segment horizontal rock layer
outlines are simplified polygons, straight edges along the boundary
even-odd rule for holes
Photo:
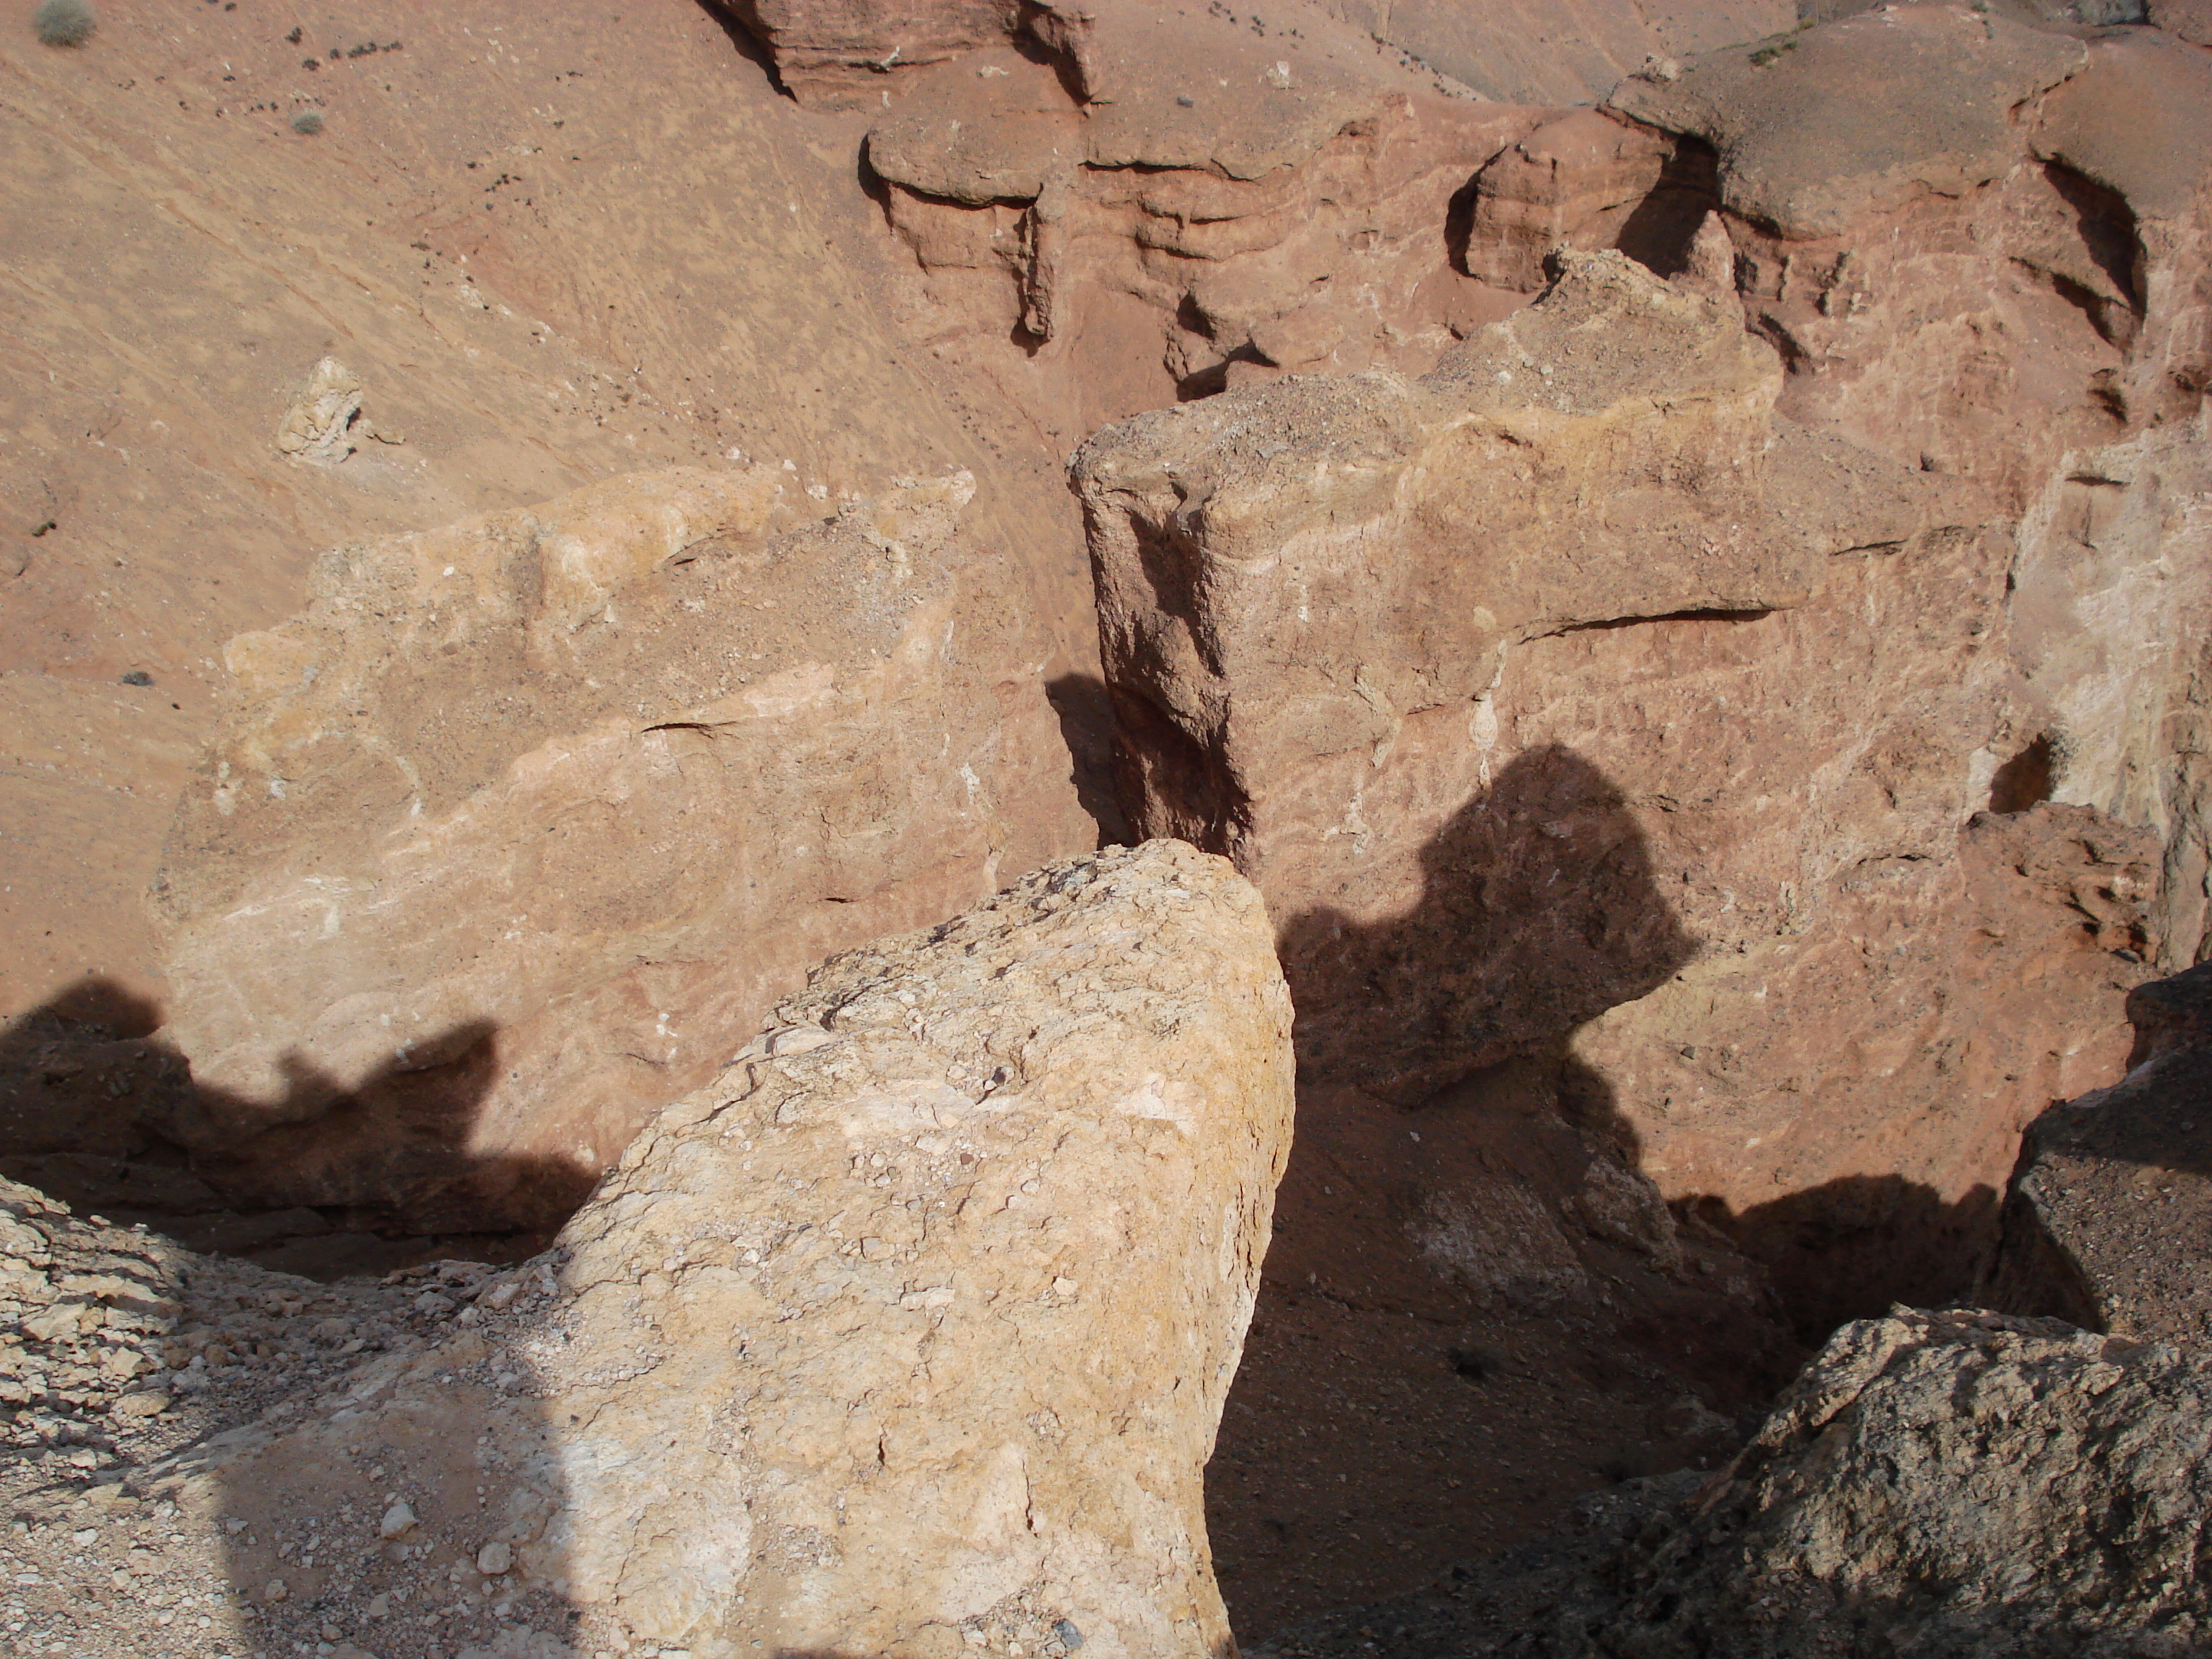
[[[617,477],[544,506],[330,554],[309,610],[286,625],[232,642],[234,703],[177,817],[159,890],[173,994],[161,1039],[189,1058],[193,1085],[160,1127],[234,1206],[346,1206],[378,1225],[414,1231],[556,1224],[657,1106],[714,1073],[764,1010],[826,950],[941,916],[1087,836],[1036,666],[1050,655],[1004,567],[957,535],[969,478],[903,482],[811,523],[798,522],[778,474],[764,469]]]

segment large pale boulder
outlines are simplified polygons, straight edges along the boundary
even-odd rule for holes
[[[306,612],[228,647],[235,693],[222,727],[179,808],[159,885],[172,994],[163,1038],[190,1059],[195,1086],[166,1129],[234,1206],[350,1206],[366,1219],[416,1230],[556,1224],[653,1109],[713,1074],[764,1011],[828,951],[945,916],[1030,866],[1087,841],[1042,681],[1041,624],[999,561],[958,534],[969,477],[909,480],[802,521],[780,472],[763,468],[621,477],[544,505],[328,554]]]
[[[1694,1207],[1768,1260],[1808,1328],[1971,1279],[2023,1125],[2050,1103],[2109,1079],[2127,1052],[2121,997],[2142,975],[2156,839],[2087,808],[2043,805],[2019,758],[2036,730],[2005,646],[2011,543],[1983,495],[1774,414],[1783,373],[1724,293],[1662,282],[1619,253],[1563,254],[1560,280],[1534,307],[1474,336],[1423,380],[1303,378],[1109,428],[1077,457],[1100,594],[1103,652],[1123,729],[1127,793],[1139,826],[1230,853],[1267,892],[1299,1009],[1299,1053],[1312,1078],[1407,1103],[1500,1061],[1552,1055],[1563,1097],[1679,1206]]]
[[[216,1496],[232,1517],[234,1583],[256,1589],[281,1577],[290,1602],[357,1599],[449,1571],[468,1611],[497,1597],[511,1617],[564,1627],[579,1649],[678,1648],[704,1659],[771,1652],[959,1655],[970,1644],[1149,1657],[1224,1653],[1231,1642],[1206,1547],[1200,1478],[1250,1316],[1291,1125],[1291,1011],[1258,895],[1223,861],[1176,842],[1159,842],[1055,863],[949,924],[835,957],[710,1084],[666,1109],[543,1258],[478,1287],[465,1330],[439,1351],[380,1359],[291,1427],[264,1421],[150,1474],[149,1490]],[[284,1517],[304,1510],[332,1517],[322,1560],[278,1560]]]

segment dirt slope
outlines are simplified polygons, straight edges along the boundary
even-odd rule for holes
[[[214,717],[222,641],[297,610],[312,556],[327,546],[540,499],[621,470],[745,457],[780,465],[828,503],[895,474],[974,470],[981,485],[969,522],[1014,555],[1075,660],[1093,653],[1079,542],[1052,456],[946,391],[885,321],[880,220],[854,179],[860,132],[853,118],[806,114],[778,94],[739,36],[689,0],[642,0],[614,12],[484,1],[465,8],[240,3],[104,9],[99,31],[78,49],[45,48],[14,18],[0,36],[0,1018],[21,1014],[94,971],[159,1007],[163,992],[141,907],[178,787]],[[293,392],[327,354],[364,383],[350,459],[325,468],[284,458],[274,437]],[[312,137],[292,130],[307,110],[325,117]]]

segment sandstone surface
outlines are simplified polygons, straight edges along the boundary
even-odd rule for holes
[[[194,1089],[161,1130],[235,1206],[342,1206],[405,1232],[452,1230],[470,1214],[519,1227],[556,1225],[654,1109],[714,1073],[766,1009],[826,951],[939,918],[1085,837],[1088,826],[1053,776],[1057,726],[1034,672],[1052,647],[1001,563],[960,539],[971,477],[902,481],[809,523],[787,473],[763,467],[624,476],[546,504],[327,555],[309,608],[289,623],[230,642],[234,702],[180,809],[159,884],[173,1000],[161,1037],[191,1061]]]
[[[1648,125],[1698,138],[1716,153],[1719,199],[1728,211],[1797,240],[1838,233],[1867,211],[1923,190],[1954,198],[2002,177],[2018,149],[2011,112],[2083,67],[2087,53],[2080,44],[1957,7],[1895,6],[1742,47],[1707,54],[1670,74],[1651,70],[1630,76],[1611,93],[1607,106]]]
[[[612,15],[493,0],[431,12],[392,0],[278,15],[246,5],[151,11],[105,6],[93,40],[70,52],[40,46],[21,15],[0,33],[0,65],[14,91],[1,124],[0,261],[22,278],[0,301],[13,350],[0,381],[0,830],[12,860],[0,887],[0,1018],[15,1022],[94,975],[158,1009],[167,992],[144,903],[178,797],[222,710],[224,642],[299,611],[319,552],[537,503],[623,471],[726,465],[736,449],[837,503],[903,476],[976,475],[969,530],[1013,560],[1009,576],[1056,642],[1047,680],[1085,672],[1094,648],[1079,526],[1051,453],[997,400],[953,378],[897,324],[887,288],[905,254],[853,180],[861,125],[796,110],[726,24],[693,0],[642,0]],[[277,441],[286,407],[326,356],[361,383],[352,453],[333,465],[301,465]],[[326,122],[311,139],[289,125],[311,107]],[[641,87],[668,116],[641,118]]]
[[[492,1601],[584,1647],[678,1646],[708,1659],[769,1650],[958,1655],[971,1644],[1115,1655],[1224,1652],[1230,1637],[1210,1568],[1199,1482],[1249,1318],[1291,1122],[1290,1006],[1258,897],[1221,860],[1162,842],[1055,863],[949,924],[832,959],[717,1079],[656,1119],[544,1257],[473,1284],[465,1328],[434,1351],[392,1352],[293,1425],[275,1417],[133,1477],[142,1492],[219,1506],[236,1535],[230,1575],[258,1604],[343,1603],[448,1571],[468,1613]],[[291,1516],[326,1516],[323,1548],[283,1559]]]
[[[1687,6],[1645,3],[1644,0],[1578,0],[1565,8],[1511,4],[1470,8],[1440,0],[1289,0],[1261,14],[1218,3],[1203,9],[1127,4],[1121,0],[1045,0],[1027,8],[1000,0],[959,0],[951,5],[907,0],[723,0],[773,57],[778,76],[796,99],[811,107],[859,107],[899,95],[915,71],[974,50],[1027,37],[1057,49],[1070,50],[1113,11],[1127,11],[1166,36],[1217,24],[1246,33],[1272,51],[1294,50],[1325,25],[1349,26],[1461,92],[1498,103],[1589,103],[1650,57],[1680,57],[1787,30],[1797,19],[1787,0],[1703,0]]]
[[[1980,493],[1776,416],[1784,374],[1726,296],[1663,282],[1617,253],[1563,255],[1562,276],[1535,307],[1470,337],[1423,380],[1302,378],[1111,427],[1078,456],[1100,593],[1103,641],[1138,823],[1231,853],[1267,892],[1300,1009],[1300,1054],[1311,1075],[1410,1103],[1478,1069],[1572,1044],[1563,1089],[1670,1200],[1702,1206],[1778,1267],[1808,1329],[1933,1276],[1963,1289],[2025,1122],[2072,1085],[2101,1081],[2125,1054],[2118,1000],[2142,970],[2156,838],[2081,810],[1973,819],[2024,716],[2004,625],[2010,541]],[[1905,1095],[1944,1106],[1900,1118]]]
[[[2003,1238],[1984,1296],[1994,1304],[2027,1314],[2049,1315],[2120,1336],[2203,1350],[2212,1338],[2212,1306],[2206,1297],[2204,1242],[2212,1215],[2212,964],[2135,988],[2126,1004],[2137,1036],[2133,1066],[2122,1082],[2051,1109],[2030,1126],[2003,1216]]]
[[[1304,366],[1427,368],[1458,328],[1519,301],[1466,275],[1439,234],[1474,166],[1527,129],[1541,112],[1478,100],[1316,6],[1293,3],[1259,21],[1217,7],[1166,13],[1135,0],[1038,9],[1015,45],[969,55],[910,79],[869,133],[868,162],[885,183],[888,220],[911,249],[921,276],[908,325],[1005,391],[1068,447],[1102,422],[1237,382]]]

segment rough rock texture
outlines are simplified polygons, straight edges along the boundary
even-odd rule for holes
[[[392,1613],[391,1598],[333,1597],[319,1607],[270,1602],[232,1582],[221,1514],[210,1502],[139,1496],[167,1460],[264,1416],[280,1421],[319,1397],[333,1410],[345,1395],[327,1393],[362,1364],[453,1336],[452,1320],[480,1318],[471,1297],[507,1306],[522,1287],[480,1265],[453,1262],[383,1281],[321,1285],[224,1257],[193,1255],[158,1235],[79,1214],[29,1188],[0,1180],[0,1502],[9,1522],[0,1539],[0,1641],[10,1654],[97,1654],[103,1659],[243,1655],[301,1639],[330,1641],[326,1627],[397,1658],[421,1650],[378,1627]],[[326,1548],[325,1516],[294,1512],[272,1540],[289,1559]],[[497,1632],[489,1608],[447,1629],[456,1638]],[[519,1659],[569,1659],[565,1650]],[[426,1588],[421,1574],[401,1600]]]
[[[1473,167],[1527,130],[1544,112],[1479,101],[1314,6],[1294,3],[1261,21],[1194,7],[1169,15],[1133,0],[1037,10],[1021,44],[976,53],[915,76],[869,133],[868,161],[885,183],[887,215],[920,267],[909,324],[942,352],[1000,387],[1069,448],[1101,422],[1300,366],[1426,368],[1456,331],[1520,303],[1455,265],[1447,226]]]
[[[1487,98],[1507,102],[1577,104],[1598,100],[1621,76],[1654,58],[1672,59],[1773,34],[1793,26],[1797,14],[1784,0],[1697,0],[1690,5],[1646,3],[1642,0],[1571,0],[1567,4],[1457,3],[1455,0],[1327,0],[1330,9]]]
[[[887,80],[981,46],[1002,44],[1012,33],[1022,12],[1018,0],[717,0],[773,57],[778,78],[796,100],[813,108],[872,105]]]
[[[539,1261],[478,1287],[469,1330],[432,1353],[390,1355],[291,1428],[267,1421],[136,1480],[148,1493],[220,1504],[236,1532],[231,1578],[263,1604],[343,1600],[404,1563],[416,1583],[448,1567],[465,1616],[496,1598],[535,1624],[565,1601],[579,1647],[675,1646],[707,1659],[769,1651],[961,1654],[969,1644],[1119,1656],[1224,1652],[1230,1636],[1209,1568],[1199,1482],[1249,1316],[1291,1126],[1290,1008],[1257,895],[1223,862],[1176,843],[1157,843],[1054,864],[946,926],[833,958],[713,1084],[669,1107]],[[276,1547],[301,1511],[325,1517],[325,1547],[287,1563]]]
[[[2023,697],[2011,750],[2049,799],[2094,806],[2156,831],[2165,847],[2156,927],[2166,964],[2186,965],[2205,948],[2208,825],[2204,741],[2208,454],[2203,392],[2212,382],[2212,285],[2207,284],[2205,184],[2212,153],[2212,56],[2152,30],[2103,31],[2082,46],[2056,33],[2028,34],[1956,9],[1899,8],[1805,30],[1753,53],[1723,52],[1686,66],[1677,80],[1634,79],[1614,94],[1613,106],[1673,132],[1691,149],[1719,144],[1717,205],[1752,327],[1779,348],[1790,371],[1778,408],[1911,467],[1972,477],[2012,528],[2018,549],[2006,609]],[[1856,41],[1865,66],[1895,60],[1887,89],[1815,106],[1781,99],[1789,85],[1821,100],[1861,70],[1820,65]],[[1983,137],[1955,152],[1923,124],[1977,124]],[[1914,157],[1973,157],[1972,167],[1943,179]],[[2039,98],[2026,95],[2069,58],[2065,80]],[[1882,99],[1910,95],[1920,113],[1893,116]],[[1936,94],[1960,76],[1956,100]]]
[[[1590,102],[1648,58],[1698,52],[1788,29],[1796,19],[1789,0],[1699,0],[1687,6],[1645,3],[1644,0],[1579,0],[1569,6],[1453,4],[1450,0],[1296,0],[1244,15],[1220,3],[1204,9],[1127,4],[1125,0],[1042,0],[1030,7],[1000,0],[720,0],[772,55],[779,79],[809,107],[866,107],[902,89],[912,72],[969,51],[1026,37],[1066,52],[1087,71],[1078,49],[1104,18],[1126,11],[1167,38],[1216,24],[1246,33],[1271,51],[1294,50],[1322,21],[1348,26],[1474,96],[1510,104]]]
[[[1537,127],[1487,162],[1474,178],[1474,201],[1462,258],[1473,276],[1504,289],[1534,295],[1547,285],[1544,260],[1560,249],[1622,248],[1653,270],[1672,276],[1685,267],[1691,237],[1705,221],[1711,195],[1711,156],[1699,147],[1674,144],[1661,136],[1585,107],[1571,111]]]
[[[1984,1295],[1993,1304],[2023,1313],[2053,1316],[2114,1334],[2203,1349],[2212,1347],[2212,1291],[2207,1285],[2206,1243],[2212,1236],[2212,963],[2135,989],[2126,1006],[2137,1034],[2133,1066],[2124,1081],[2051,1109],[2030,1126],[2003,1216],[2003,1239]]]
[[[1507,1645],[1508,1651],[1718,1659],[1813,1653],[1842,1656],[2035,1654],[2177,1655],[2202,1650],[2212,1595],[2197,1564],[2212,1484],[2212,1366],[2196,1353],[1984,1313],[1904,1313],[1844,1328],[1792,1388],[1727,1476],[1618,1563],[1614,1605],[1594,1617],[1568,1610],[1552,1632]]]
[[[1963,1290],[2024,1123],[2053,1099],[2110,1075],[2125,1053],[2118,995],[2140,975],[2155,840],[2086,811],[2041,807],[1969,823],[2023,735],[2005,625],[2008,541],[1977,492],[1772,416],[1783,375],[1726,297],[1662,282],[1619,254],[1565,256],[1561,280],[1536,307],[1470,338],[1424,380],[1303,378],[1109,428],[1077,457],[1101,596],[1102,635],[1139,824],[1232,853],[1267,892],[1300,1009],[1300,1056],[1313,1075],[1409,1102],[1476,1069],[1574,1041],[1562,1091],[1671,1200],[1701,1203],[1783,1269],[1794,1306],[1812,1328],[1926,1280]]]
[[[797,527],[785,474],[766,467],[621,477],[544,506],[329,554],[305,613],[228,647],[236,699],[179,813],[159,884],[173,998],[161,1037],[191,1061],[193,1086],[160,1128],[234,1206],[340,1206],[402,1231],[556,1224],[653,1109],[713,1073],[768,1006],[826,951],[940,917],[1088,836],[1054,774],[1055,719],[1033,673],[1048,647],[1004,567],[958,537],[973,479],[908,480]]]
[[[2084,66],[2087,53],[2080,44],[1955,6],[1897,6],[1742,48],[1710,54],[1683,68],[1642,72],[1621,82],[1607,106],[1650,126],[1698,138],[1716,152],[1720,202],[1731,213],[1797,240],[1838,233],[1867,211],[1923,190],[1954,198],[2004,176],[2018,150],[2011,112]]]
[[[950,374],[899,327],[887,288],[910,259],[854,179],[861,126],[799,111],[698,0],[642,0],[605,11],[494,0],[428,11],[404,0],[283,16],[243,4],[155,12],[101,6],[101,29],[78,52],[43,48],[21,15],[0,33],[0,70],[15,90],[0,118],[0,159],[15,185],[0,205],[0,261],[22,277],[0,301],[11,350],[0,370],[0,1019],[14,1021],[95,975],[159,1006],[167,993],[144,902],[176,802],[224,702],[223,643],[299,611],[319,552],[542,501],[627,471],[726,465],[738,449],[838,502],[902,476],[976,475],[969,531],[1009,556],[1012,578],[1060,647],[1042,678],[1092,673],[1095,640],[1079,517],[1060,479],[1067,445],[1048,449],[1003,401]],[[327,356],[361,383],[350,456],[302,465],[279,446],[287,405]],[[289,123],[311,104],[327,124],[312,141]],[[640,122],[639,88],[680,118]]]

